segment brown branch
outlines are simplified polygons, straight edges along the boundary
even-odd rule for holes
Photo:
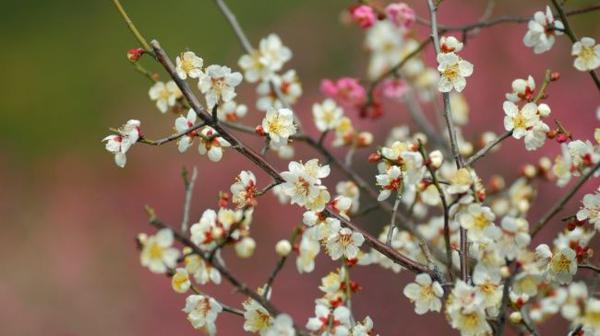
[[[453,278],[452,269],[453,271],[452,256],[452,252],[450,239],[449,216],[449,208],[446,196],[440,184],[435,171],[430,164],[425,164],[426,168],[431,176],[433,185],[434,185],[438,192],[442,205],[444,224],[444,239],[446,251],[446,265],[449,278],[452,280]],[[421,142],[419,142],[419,151],[424,161],[426,161],[429,159],[425,148]]]
[[[465,163],[465,166],[470,166],[476,162],[478,160],[486,155],[496,146],[507,138],[511,136],[513,132],[512,129],[511,131],[507,131],[501,135],[499,136],[494,140],[490,142],[482,148],[476,153],[467,159]]]
[[[143,138],[139,138],[138,142],[145,144],[157,146],[163,145],[164,144],[178,139],[196,130],[205,126],[206,125],[203,121],[190,128],[182,132],[172,135],[168,137],[156,140],[154,140]]]
[[[579,264],[578,267],[582,269],[588,269],[600,274],[600,266],[596,266],[591,264]]]
[[[502,16],[494,18],[480,21],[473,23],[457,26],[439,25],[440,33],[455,32],[463,32],[467,33],[471,31],[483,28],[491,27],[499,24],[508,23],[523,24],[531,20],[531,16],[526,17],[512,16]],[[582,8],[565,12],[565,16],[571,16],[578,15],[600,10],[600,5],[594,5]],[[417,18],[417,22],[422,25],[431,26],[431,21],[421,18]],[[555,16],[560,15],[557,12]]]
[[[194,165],[191,177],[189,177],[188,171],[184,168],[182,172],[182,176],[184,183],[185,197],[184,202],[183,213],[183,217],[181,225],[181,233],[187,234],[188,229],[189,217],[190,210],[193,191],[198,173],[197,169]]]
[[[259,168],[264,171],[272,177],[276,183],[282,183],[284,180],[275,168],[261,156],[253,150],[245,145],[233,135],[217,121],[212,118],[204,109],[186,81],[180,79],[176,74],[174,65],[169,57],[156,40],[152,40],[151,44],[158,60],[173,79],[198,116],[209,125],[215,129],[219,136],[228,141],[234,149],[254,163]],[[360,233],[365,237],[367,244],[389,258],[394,262],[416,273],[428,273],[437,279],[438,275],[433,272],[425,265],[419,263],[409,258],[390,248],[362,229],[331,211],[327,209],[323,211],[326,216],[339,218],[343,225],[355,231]],[[359,180],[366,184],[359,176]]]
[[[590,169],[586,174],[582,175],[574,186],[549,209],[547,213],[543,215],[531,232],[531,237],[533,238],[554,216],[561,211],[566,204],[577,192],[584,184],[600,167],[600,161],[595,166]]]
[[[442,93],[444,107],[443,116],[445,120],[449,135],[450,143],[450,147],[455,160],[456,165],[458,169],[464,167],[464,162],[459,150],[456,132],[453,125],[449,93]],[[467,231],[462,226],[459,228],[461,251],[460,255],[461,275],[462,279],[466,281],[468,277],[468,242]],[[436,14],[437,14],[437,7],[434,5],[432,0],[427,0],[430,12],[432,37],[434,44],[436,55],[440,53],[440,45]]]

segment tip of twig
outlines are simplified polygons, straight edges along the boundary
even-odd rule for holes
[[[150,221],[157,219],[155,210],[148,205],[145,205],[144,207],[145,211],[148,216]]]

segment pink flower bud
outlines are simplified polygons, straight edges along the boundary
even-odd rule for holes
[[[405,81],[398,79],[393,79],[391,80],[387,80],[383,82],[383,93],[385,97],[395,99],[401,99],[408,89],[408,86]]]
[[[386,16],[392,23],[398,27],[409,28],[416,20],[416,15],[414,10],[405,3],[393,3],[388,5],[385,9]]]
[[[366,91],[360,84],[357,79],[347,77],[343,77],[334,82],[333,80],[326,79],[321,82],[320,89],[322,94],[332,98],[341,105],[345,107],[354,107],[362,105],[366,98]]]
[[[366,5],[360,5],[350,9],[350,13],[352,20],[358,24],[362,28],[369,28],[374,24],[377,19],[377,15],[372,8]]]

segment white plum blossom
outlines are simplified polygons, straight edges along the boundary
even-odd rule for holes
[[[528,130],[524,138],[525,148],[529,151],[535,150],[541,148],[544,144],[547,138],[547,134],[550,130],[549,126],[542,121],[538,121]]]
[[[409,300],[415,304],[415,312],[420,315],[424,314],[429,311],[440,312],[442,304],[441,299],[444,293],[442,286],[436,281],[432,280],[429,274],[421,273],[416,276],[414,283],[410,283],[404,288],[403,293]]]
[[[182,133],[195,126],[197,115],[193,109],[190,109],[185,117],[182,115],[175,120],[175,129],[178,133]],[[192,131],[180,137],[177,141],[178,147],[179,152],[183,153],[192,145],[194,138],[198,136],[198,131]]]
[[[256,178],[254,174],[250,171],[241,171],[239,175],[235,178],[235,183],[231,185],[230,189],[232,196],[232,201],[237,208],[242,208],[246,206],[255,206]]]
[[[358,232],[354,232],[348,228],[340,228],[339,220],[336,225],[338,228],[336,231],[334,225],[334,231],[327,239],[327,252],[334,261],[343,257],[347,259],[353,259],[358,256],[359,248],[365,240],[363,235]]]
[[[241,83],[242,79],[242,75],[238,72],[234,72],[232,73],[229,67],[217,65],[209,65],[199,78],[198,85],[199,90],[205,95],[205,97],[208,109],[212,109],[216,105],[233,100],[236,96],[235,87]]]
[[[270,140],[273,145],[278,146],[287,144],[289,137],[296,133],[296,127],[294,121],[294,114],[290,109],[284,108],[274,109],[276,108],[270,108],[262,121],[262,130],[269,135]]]
[[[315,124],[318,130],[322,132],[335,129],[340,122],[344,114],[342,108],[337,105],[333,99],[326,99],[320,104],[314,104],[312,108],[313,116]]]
[[[219,271],[206,262],[199,256],[195,254],[191,254],[192,250],[188,246],[183,249],[185,268],[188,274],[192,276],[196,282],[202,285],[206,284],[210,282],[217,284],[221,284],[221,275]]]
[[[533,97],[533,93],[536,87],[534,78],[529,75],[527,79],[516,79],[511,83],[512,88],[512,92],[506,94],[506,99],[514,103],[517,103],[521,101],[530,101]]]
[[[321,304],[317,304],[315,307],[315,317],[310,317],[306,325],[306,328],[314,332],[318,332],[322,335],[333,336],[345,336],[349,335],[350,328],[351,326],[350,313],[349,309],[344,306],[338,306],[332,312],[330,308]]]
[[[272,326],[274,319],[265,308],[255,301],[251,299],[247,299],[247,300],[243,302],[244,314],[244,321],[243,330],[253,333],[260,333],[261,335],[264,333]]]
[[[526,219],[509,216],[505,216],[501,221],[501,225],[502,234],[497,243],[499,248],[499,252],[508,260],[514,260],[522,250],[528,246],[531,240],[529,233],[529,225]]]
[[[552,257],[548,266],[548,274],[549,278],[561,284],[566,284],[572,281],[572,277],[577,271],[577,267],[576,252],[570,248],[566,247],[555,253]]]
[[[580,40],[573,44],[571,54],[576,57],[573,64],[576,69],[580,71],[592,71],[600,67],[600,44],[596,44],[596,41],[592,38],[588,37],[584,37],[580,39]]]
[[[217,111],[217,116],[220,121],[224,121],[233,122],[237,121],[244,117],[247,113],[248,109],[246,105],[242,104],[238,104],[234,101],[228,101],[218,106]]]
[[[450,185],[447,189],[447,192],[451,194],[461,194],[466,192],[470,189],[474,182],[474,178],[470,171],[466,168],[460,168],[451,175],[449,179]]]
[[[528,30],[523,39],[525,46],[534,48],[534,53],[539,54],[547,51],[551,49],[555,42],[555,36],[563,34],[564,26],[562,22],[554,19],[552,11],[549,6],[546,6],[546,12],[539,11],[535,12],[533,18],[528,23]]]
[[[285,314],[279,314],[274,320],[272,325],[264,332],[264,336],[295,336],[296,334],[293,324],[293,320],[289,315]]]
[[[176,248],[172,247],[174,240],[172,231],[165,228],[158,231],[155,235],[147,237],[142,243],[142,250],[140,256],[140,263],[154,273],[164,273],[169,269],[176,267],[177,260],[180,254]]]
[[[444,36],[440,37],[440,51],[443,53],[457,53],[463,50],[463,43],[459,41],[456,37],[452,36]]]
[[[183,311],[187,314],[187,318],[195,330],[196,329],[204,329],[210,335],[216,335],[216,325],[215,323],[218,316],[223,310],[222,306],[217,301],[211,297],[200,295],[191,295],[186,298],[186,303]]]
[[[319,254],[320,250],[320,246],[319,241],[312,239],[308,234],[304,234],[300,242],[298,252],[299,252],[298,256],[296,260],[296,265],[299,273],[309,273],[313,271],[315,266],[315,257]]]
[[[183,80],[190,78],[199,78],[202,73],[202,68],[204,63],[202,58],[197,56],[194,52],[190,51],[187,51],[176,57],[176,71],[178,76]]]
[[[466,81],[465,77],[471,76],[473,72],[473,65],[467,61],[461,58],[456,54],[452,52],[448,53],[441,53],[437,55],[438,66],[438,70],[440,73],[440,77],[438,85],[439,92],[451,92],[453,89],[458,92],[462,92],[466,85]]]
[[[583,206],[576,214],[578,220],[582,221],[586,220],[595,227],[596,231],[600,231],[600,187],[595,193],[591,194],[586,194],[583,198],[582,202]]]
[[[479,242],[499,237],[500,233],[499,229],[494,224],[495,216],[490,207],[482,206],[478,203],[472,203],[465,210],[458,214],[458,220],[462,227],[468,231],[468,239],[475,242]]]
[[[449,302],[446,309],[452,327],[459,330],[463,336],[474,336],[490,334],[492,330],[486,319],[482,296],[478,293],[476,289],[458,279],[450,295]]]
[[[259,80],[268,80],[276,72],[282,69],[284,64],[291,59],[292,53],[290,49],[283,45],[278,35],[274,34],[270,34],[265,38],[261,39],[258,50],[254,50],[251,54],[243,55],[239,60],[238,64],[244,71],[245,78],[249,82],[255,82]]]
[[[158,81],[151,87],[149,91],[149,95],[150,99],[155,101],[157,107],[162,113],[166,113],[169,109],[171,107],[175,106],[177,99],[181,98],[182,94],[180,90],[175,82],[171,80],[166,83]]]
[[[109,152],[114,154],[114,158],[116,165],[122,168],[126,165],[127,160],[126,155],[127,151],[138,141],[141,136],[140,127],[142,123],[138,120],[130,120],[124,125],[118,129],[118,134],[109,135],[102,140],[105,144],[105,149]]]
[[[504,126],[507,131],[512,131],[512,135],[515,139],[519,139],[527,135],[528,131],[538,123],[540,122],[539,118],[537,105],[534,103],[527,103],[519,110],[518,106],[512,102],[506,100],[503,104],[503,109],[506,115],[504,119]]]
[[[292,69],[287,71],[282,75],[273,75],[270,81],[263,81],[256,87],[256,91],[259,97],[256,103],[256,108],[262,111],[267,111],[271,108],[279,108],[291,106],[295,103],[302,94],[302,87],[295,70]],[[274,86],[278,88],[284,102],[280,101],[279,96],[272,86]]]
[[[401,169],[397,166],[392,166],[384,174],[380,174],[376,176],[377,185],[382,189],[378,196],[378,201],[383,201],[387,199],[393,192],[400,192],[402,185],[402,173]]]
[[[280,173],[285,182],[282,185],[282,191],[289,197],[292,204],[297,204],[301,206],[305,206],[310,203],[315,201],[315,199],[321,195],[321,189],[326,188],[321,185],[321,179],[326,177],[330,174],[330,169],[328,165],[320,166],[317,159],[312,159],[304,164],[300,162],[293,161],[289,163],[288,168],[290,170]]]
[[[188,291],[191,286],[191,282],[189,279],[189,274],[185,268],[176,268],[175,272],[171,278],[171,284],[174,291],[178,293],[184,293]]]
[[[223,148],[230,147],[230,143],[218,135],[216,131],[210,126],[206,126],[201,130],[200,135],[200,143],[198,147],[198,152],[202,155],[207,155],[210,161],[214,162],[218,162],[222,159],[223,153]]]

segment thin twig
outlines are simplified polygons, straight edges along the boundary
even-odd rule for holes
[[[141,138],[138,142],[145,144],[157,146],[163,145],[164,144],[178,139],[182,137],[183,136],[187,135],[196,130],[205,126],[205,122],[201,122],[190,128],[179,133],[161,139],[155,140],[153,140],[145,138]]]
[[[482,28],[486,28],[501,24],[508,23],[521,24],[529,22],[531,20],[531,16],[524,17],[514,16],[502,16],[464,25],[457,26],[439,25],[440,31],[441,33],[456,32],[468,32]],[[594,5],[582,8],[565,12],[566,16],[578,15],[600,10],[600,5]],[[429,26],[431,25],[430,21],[422,18],[418,17],[417,22],[422,25]],[[557,16],[558,12],[554,15]]]
[[[387,236],[386,243],[387,245],[391,246],[394,231],[396,228],[395,222],[396,218],[396,214],[401,200],[400,194],[396,195],[396,196],[391,217],[391,220]]]
[[[446,253],[446,264],[448,275],[451,281],[453,279],[452,268],[453,270],[452,257],[452,252],[450,238],[450,234],[449,221],[450,223],[449,206],[444,191],[440,184],[438,179],[436,173],[429,163],[426,167],[428,171],[431,176],[433,185],[434,185],[438,192],[442,205],[444,224],[444,238]],[[422,143],[419,140],[419,151],[424,161],[428,161],[428,156],[424,147]]]
[[[273,284],[280,271],[282,270],[290,254],[280,257],[269,277],[264,288],[264,295],[267,295],[272,287]],[[292,245],[295,243],[296,239],[301,232],[301,226],[297,226],[293,231],[290,237],[289,241]]]
[[[487,144],[476,153],[467,159],[465,163],[465,166],[469,166],[473,165],[476,161],[488,154],[490,151],[507,138],[511,136],[513,132],[512,130],[508,131],[507,131],[492,141]]]
[[[600,266],[596,266],[591,264],[579,264],[578,267],[582,269],[588,269],[600,274]]]
[[[600,161],[595,166],[591,168],[588,172],[580,177],[575,185],[554,204],[541,218],[537,223],[533,229],[531,233],[532,238],[558,213],[561,211],[566,204],[577,192],[584,184],[600,167]]]
[[[143,36],[139,31],[121,4],[119,0],[112,0],[116,8],[121,15],[130,30],[136,38],[137,40],[143,48],[145,52],[152,54],[152,49],[146,40]]]
[[[449,134],[450,144],[451,151],[454,157],[457,168],[461,168],[464,167],[464,162],[459,150],[456,132],[453,125],[449,93],[442,93],[444,105],[444,110],[443,114]],[[467,231],[462,226],[459,228],[461,251],[460,255],[461,275],[462,279],[466,281],[468,277],[468,240]],[[428,4],[430,12],[432,37],[437,56],[440,52],[440,45],[436,14],[437,14],[437,7],[434,5],[432,0],[428,0]]]
[[[188,230],[189,216],[193,191],[198,173],[197,169],[194,165],[191,176],[188,180],[188,171],[184,168],[182,172],[182,176],[184,183],[185,197],[184,202],[183,213],[183,217],[181,225],[181,233],[187,234]]]

